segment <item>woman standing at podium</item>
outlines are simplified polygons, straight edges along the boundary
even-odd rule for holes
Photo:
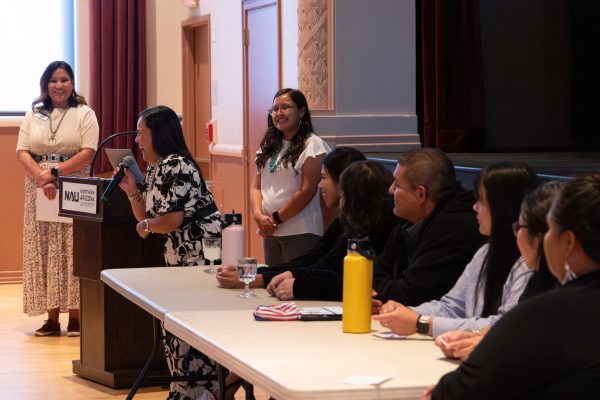
[[[134,215],[139,222],[136,228],[139,235],[144,239],[153,233],[164,234],[167,238],[164,251],[166,264],[170,266],[195,265],[204,264],[202,252],[202,237],[221,237],[222,217],[204,180],[200,169],[187,147],[179,119],[174,111],[164,106],[157,106],[142,111],[137,124],[138,132],[136,139],[148,168],[141,193],[136,184],[133,176],[127,169],[119,185],[128,195]],[[205,376],[206,380],[191,382],[177,382],[171,383],[168,399],[196,399],[206,394],[210,396],[216,387],[216,364],[197,350],[167,332],[165,342],[166,357],[172,376],[183,376],[191,374]]]
[[[41,315],[47,312],[48,318],[42,327],[35,331],[35,336],[60,335],[59,313],[69,311],[68,336],[79,336],[79,281],[73,274],[73,247],[72,224],[68,223],[37,220],[36,215],[39,188],[47,200],[54,200],[57,190],[57,179],[60,175],[85,176],[89,175],[89,164],[98,143],[99,129],[94,111],[87,106],[84,98],[74,90],[74,73],[69,64],[63,61],[54,61],[47,66],[40,79],[40,95],[32,102],[32,109],[27,112],[20,128],[17,147],[17,159],[26,172],[23,247],[23,294],[24,312],[31,316]]]

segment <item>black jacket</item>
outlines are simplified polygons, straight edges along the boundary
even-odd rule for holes
[[[382,301],[394,300],[406,305],[415,306],[428,301],[439,299],[451,289],[476,251],[482,244],[484,239],[479,233],[479,227],[472,207],[475,201],[471,193],[466,191],[457,183],[455,188],[439,202],[428,217],[419,224],[417,233],[412,238],[406,230],[406,225],[398,225],[392,233],[382,254],[374,261],[374,289],[378,292],[378,296]]]
[[[292,260],[288,264],[267,268],[259,269],[258,273],[262,273],[266,286],[274,276],[285,271],[291,271],[295,279],[293,288],[294,298],[299,299],[330,300],[342,301],[343,277],[343,260],[347,253],[347,244],[348,236],[344,233],[340,222],[337,218],[332,223],[324,235],[314,248],[305,254]],[[386,220],[370,232],[368,237],[376,254],[380,254],[391,232],[400,220],[394,217]]]
[[[564,286],[536,296],[521,303],[498,321],[469,357],[457,370],[442,377],[433,393],[432,399],[474,399],[501,400],[518,399],[529,400],[588,399],[597,398],[600,391],[600,347],[598,343],[600,336],[600,321],[597,316],[600,312],[600,271],[594,271],[578,278]]]
[[[338,218],[335,218],[315,246],[302,255],[297,257],[286,263],[268,267],[259,267],[257,273],[262,274],[265,287],[268,285],[273,277],[285,271],[292,271],[296,269],[310,266],[319,262],[324,257],[323,263],[329,264],[333,261],[327,259],[333,256],[328,254],[334,246],[337,241],[343,233],[343,228]]]

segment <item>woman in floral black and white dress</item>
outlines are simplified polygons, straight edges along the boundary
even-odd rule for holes
[[[135,217],[139,222],[136,227],[138,234],[144,239],[152,233],[164,234],[167,238],[164,251],[166,264],[170,266],[186,266],[204,264],[201,238],[206,237],[221,237],[222,217],[216,206],[212,195],[206,185],[199,167],[191,155],[185,142],[180,122],[174,111],[164,106],[158,106],[142,111],[137,124],[138,132],[136,139],[145,160],[149,165],[141,193],[137,187],[133,176],[127,169],[119,185],[127,194],[130,200]],[[173,376],[195,374],[207,376],[206,381],[171,383],[168,399],[187,400],[201,397],[210,398],[216,387],[216,367],[213,361],[183,341],[167,333],[165,348],[169,368]]]

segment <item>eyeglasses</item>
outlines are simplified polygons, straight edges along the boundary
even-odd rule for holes
[[[294,105],[284,104],[280,106],[275,106],[269,109],[268,112],[271,114],[276,114],[280,111],[284,112],[282,113],[287,113],[289,109],[298,107]]]
[[[513,233],[515,237],[517,236],[520,229],[523,228],[528,228],[528,225],[522,225],[517,221],[512,224]]]

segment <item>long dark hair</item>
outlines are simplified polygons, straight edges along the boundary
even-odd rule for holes
[[[343,201],[340,211],[340,219],[348,234],[353,237],[365,237],[377,226],[388,220],[393,219],[393,199],[388,190],[394,179],[390,171],[379,162],[367,160],[354,162],[342,172],[340,180],[340,189],[343,197]]]
[[[197,168],[201,178],[203,178],[200,168],[191,154],[187,146],[179,118],[173,110],[165,106],[160,105],[143,110],[138,116],[144,119],[146,126],[150,129],[152,138],[152,145],[156,153],[163,158],[171,154],[176,154],[188,158]]]
[[[323,164],[332,180],[337,184],[339,184],[341,174],[349,165],[356,161],[367,160],[364,154],[358,150],[348,147],[337,147],[329,153],[323,160]]]
[[[587,255],[595,261],[600,262],[600,173],[596,172],[591,172],[578,175],[573,179],[566,182],[563,189],[555,201],[550,212],[550,216],[555,222],[561,231],[571,230],[579,242]]]
[[[501,304],[504,284],[513,266],[520,255],[512,230],[512,223],[518,219],[521,204],[525,195],[536,187],[539,181],[533,170],[526,163],[498,163],[487,166],[475,181],[476,194],[480,195],[484,189],[491,217],[491,232],[489,240],[489,249],[478,279],[476,290],[478,291],[481,284],[485,284],[484,295],[484,303],[481,316],[486,317],[497,313],[498,308]]]
[[[283,95],[287,94],[300,111],[303,107],[305,112],[300,122],[298,131],[292,139],[289,147],[281,160],[281,165],[287,168],[289,163],[294,164],[304,149],[306,138],[313,132],[313,128],[309,109],[307,101],[303,93],[297,89],[285,88],[278,91],[274,96],[273,100]],[[260,144],[261,153],[257,154],[256,163],[258,170],[262,169],[271,156],[282,146],[283,133],[275,127],[271,114],[268,113],[267,130]]]
[[[76,92],[75,87],[74,73],[70,65],[64,61],[53,61],[45,69],[40,79],[40,95],[32,101],[32,109],[36,109],[51,111],[54,107],[51,99],[48,93],[48,86],[53,73],[58,69],[63,69],[67,74],[71,80],[73,89],[70,97],[69,95],[68,102],[69,106],[76,107],[79,105],[87,105],[84,97]]]
[[[539,186],[525,197],[521,206],[520,214],[523,219],[526,226],[521,229],[526,229],[531,236],[540,238],[537,257],[540,262],[537,269],[529,280],[520,300],[525,299],[546,291],[557,286],[558,282],[556,278],[550,272],[543,248],[543,236],[548,231],[548,227],[546,217],[553,201],[560,191],[563,186],[563,181],[550,181]]]

